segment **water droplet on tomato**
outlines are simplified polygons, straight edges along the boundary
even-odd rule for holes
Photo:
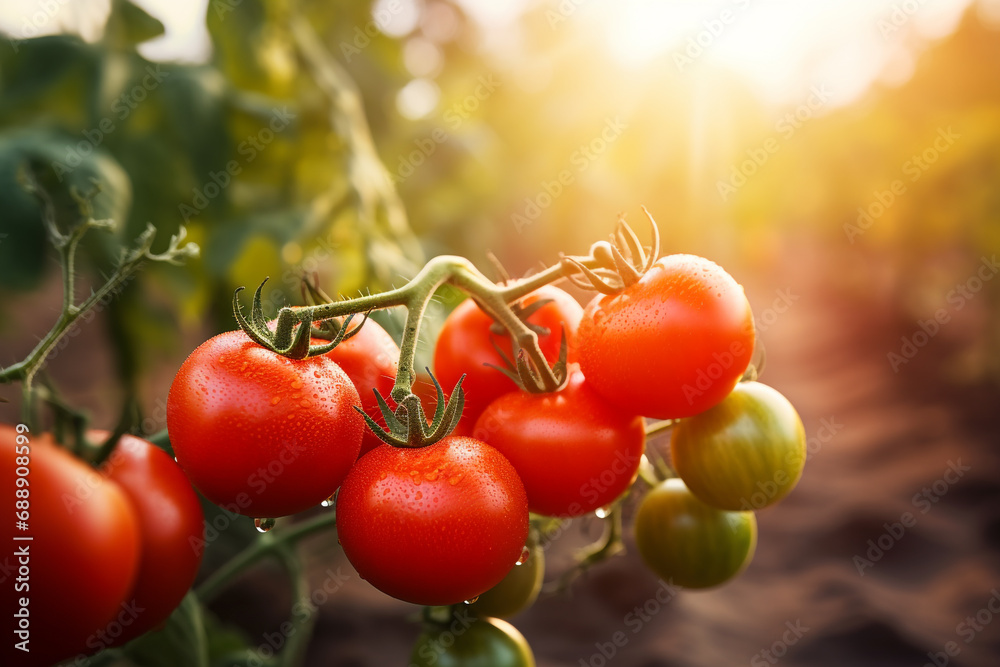
[[[524,546],[521,553],[519,558],[514,565],[519,566],[525,564],[529,559],[530,555],[530,551],[528,547]]]
[[[273,396],[270,401],[271,405],[276,405],[281,401],[281,397],[279,396]]]
[[[448,483],[453,486],[457,485],[460,481],[461,479],[461,475],[455,475],[448,479]]]
[[[478,601],[479,597],[480,596],[476,596],[474,597],[464,601],[464,604],[469,605],[473,604]]]
[[[276,520],[272,518],[255,518],[254,523],[256,530],[261,533],[265,533],[275,526]]]
[[[607,506],[599,508],[595,511],[596,518],[603,519],[607,517],[611,514],[612,510],[610,506]]]
[[[386,479],[388,475],[387,472],[383,471],[382,471],[379,476],[380,481],[381,480],[385,480]]]
[[[337,496],[337,491],[335,493],[320,503],[322,507],[331,507],[335,505]],[[339,488],[338,491],[339,493]]]
[[[294,389],[298,389],[302,387],[302,383],[300,379],[296,379],[291,383],[291,387]]]

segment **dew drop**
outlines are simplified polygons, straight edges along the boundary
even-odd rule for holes
[[[383,471],[382,471],[379,476],[380,481],[381,480],[385,480],[386,479],[388,475],[387,472]]]
[[[457,475],[453,476],[448,479],[448,483],[453,486],[457,485],[461,479],[461,475]]]
[[[473,604],[478,601],[479,597],[480,596],[476,596],[474,597],[464,601],[464,604],[469,605]]]
[[[595,511],[596,518],[603,519],[607,517],[611,514],[612,510],[610,506],[607,506],[599,508]]]
[[[530,555],[530,551],[528,547],[524,546],[521,553],[519,558],[514,565],[518,566],[523,565],[529,560]]]
[[[276,405],[281,401],[281,397],[279,396],[273,396],[270,401],[271,405]]]
[[[326,508],[334,506],[336,502],[337,496],[338,491],[326,499],[321,502],[321,506]]]
[[[414,499],[417,500],[421,500],[423,496],[422,492],[419,491],[415,493]]]
[[[298,389],[302,387],[302,383],[300,379],[296,379],[291,383],[291,387],[294,389]]]
[[[254,525],[257,531],[261,533],[265,533],[275,526],[276,520],[272,518],[254,518]]]

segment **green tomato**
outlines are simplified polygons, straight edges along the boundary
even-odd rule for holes
[[[661,483],[642,500],[635,519],[635,536],[640,553],[649,568],[668,583],[681,587],[698,589],[716,586],[739,574],[751,561],[757,542],[757,528],[755,516],[752,512],[732,512],[710,507],[691,494],[681,479],[673,478]]]
[[[805,432],[799,416],[789,401],[774,389],[756,382],[745,382],[738,385],[726,399],[707,411],[682,421],[674,429],[671,444],[673,466],[694,495],[704,502],[720,509],[747,511],[757,510],[780,501],[794,488],[801,476],[806,456]]]
[[[501,582],[481,595],[471,606],[472,611],[480,616],[499,617],[503,618],[512,616],[531,606],[539,596],[544,576],[545,564],[544,551],[539,547],[532,530],[528,542],[528,560],[513,567]]]
[[[479,618],[472,615],[458,613],[449,625],[435,626],[424,631],[418,639],[411,655],[409,667],[535,667],[535,660],[527,642],[518,630],[505,621],[493,618]]]

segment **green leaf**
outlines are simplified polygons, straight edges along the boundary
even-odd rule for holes
[[[110,218],[120,221],[126,218],[131,202],[131,184],[118,162],[98,148],[84,156],[77,151],[79,142],[60,132],[48,130],[20,130],[0,133],[0,199],[3,203],[3,236],[0,240],[0,287],[27,291],[38,285],[44,272],[47,244],[38,201],[23,189],[18,179],[18,170],[29,161],[41,169],[37,173],[52,196],[57,210],[71,214],[77,207],[69,193],[72,186],[83,192],[92,189],[95,180],[101,185],[101,191],[93,200],[94,218]],[[93,235],[94,242],[103,245],[106,254],[113,255],[119,245],[112,235]]]
[[[203,618],[207,641],[208,658],[211,665],[223,665],[240,664],[236,656],[247,656],[252,655],[252,649],[247,635],[235,627],[221,622],[212,612],[204,611]],[[229,661],[235,659],[235,663]]]
[[[131,660],[144,667],[175,667],[180,664],[189,667],[209,667],[208,646],[201,605],[194,593],[190,592],[170,617],[162,630],[148,633],[125,646],[125,653]]]
[[[9,48],[0,48],[0,126],[11,126],[18,123],[36,123],[40,117],[69,128],[92,126],[97,117],[97,93],[102,71],[103,52],[99,47],[86,43],[77,36],[65,35],[54,35],[20,41],[12,40]]]
[[[150,15],[144,10],[127,0],[115,0],[105,30],[104,41],[119,49],[129,48],[164,34],[165,30],[163,23]]]

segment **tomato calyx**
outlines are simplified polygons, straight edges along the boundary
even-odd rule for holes
[[[589,256],[583,259],[596,264],[596,268],[589,268],[579,257],[562,256],[560,260],[566,272],[566,276],[575,286],[588,290],[595,290],[607,295],[619,294],[628,287],[638,282],[643,275],[649,271],[659,256],[660,242],[658,226],[648,210],[643,206],[643,210],[651,224],[652,238],[651,245],[647,247],[642,245],[635,233],[625,221],[624,214],[620,217],[615,232],[609,241],[598,241],[591,246]]]
[[[461,385],[465,376],[460,377],[450,397],[446,399],[441,385],[428,368],[426,370],[435,386],[436,394],[436,405],[434,414],[429,424],[420,397],[411,392],[400,401],[394,411],[377,389],[373,389],[381,413],[386,423],[386,427],[382,427],[359,406],[354,407],[363,417],[374,434],[385,443],[396,447],[419,448],[434,444],[449,435],[457,425],[461,417],[465,401],[465,395]]]
[[[485,365],[502,373],[517,385],[522,390],[529,393],[548,393],[557,391],[565,386],[569,378],[568,367],[568,348],[566,331],[564,325],[561,329],[561,339],[558,359],[552,367],[550,373],[539,372],[527,355],[524,349],[517,345],[517,341],[512,341],[513,356],[514,360],[508,357],[495,341],[491,341],[495,350],[503,361],[503,366],[487,363]]]
[[[534,314],[547,305],[555,301],[552,299],[539,299],[524,307],[519,301],[510,305],[511,311],[539,336],[543,336],[551,334],[549,328],[530,322],[529,318]],[[494,320],[493,324],[490,327],[490,333],[500,336],[509,336],[509,332],[501,323]]]
[[[261,298],[262,288],[269,278],[265,278],[255,291],[249,321],[243,314],[238,294],[245,288],[240,287],[235,290],[233,300],[233,312],[239,326],[254,342],[275,353],[293,359],[301,359],[328,353],[342,342],[358,333],[367,320],[370,310],[364,314],[362,322],[351,330],[350,323],[356,314],[348,314],[342,323],[323,322],[319,328],[315,330],[311,321],[301,322],[298,327],[284,333],[281,326],[272,331],[268,326],[262,309]],[[331,342],[318,345],[311,345],[312,336],[323,338]]]

